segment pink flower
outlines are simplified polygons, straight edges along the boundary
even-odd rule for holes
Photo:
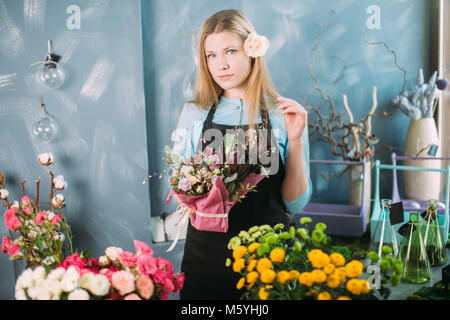
[[[22,209],[22,212],[26,215],[28,215],[32,213],[33,209],[31,205],[28,206]]]
[[[3,237],[1,250],[2,250],[3,253],[7,253],[9,248],[11,244],[12,243],[10,238],[8,236],[4,236],[6,237]]]
[[[113,268],[107,269],[109,268],[102,268],[99,273],[104,275],[105,276],[109,279],[110,283],[112,282],[112,275],[118,271],[120,270],[117,268]]]
[[[17,256],[20,251],[20,249],[18,245],[13,243],[9,246],[7,253],[12,257]]]
[[[162,270],[158,269],[157,269],[152,276],[155,282],[159,284],[163,284],[164,283],[166,278],[168,277],[167,273]]]
[[[12,231],[16,231],[21,224],[20,220],[14,215],[17,213],[17,209],[13,207],[12,207],[5,212],[5,224],[8,229]]]
[[[185,277],[184,278],[184,273],[181,273],[175,276],[175,289],[174,291],[175,293],[182,289],[183,285],[184,285],[184,281]]]
[[[124,296],[125,295],[134,291],[135,289],[135,281],[134,277],[130,272],[126,271],[118,271],[113,274],[111,278],[111,282],[112,286],[118,290],[120,295]]]
[[[45,211],[41,211],[36,215],[35,219],[35,223],[38,225],[39,225],[43,222],[44,222],[46,215],[47,217],[47,212]]]
[[[80,257],[78,253],[76,253],[71,256],[67,257],[60,265],[59,267],[62,267],[66,269],[70,267],[70,266],[74,266],[78,268],[79,270],[83,268],[85,263],[85,261]]]
[[[142,300],[137,294],[133,293],[131,294],[130,294],[126,296],[125,296],[124,300]]]
[[[154,258],[149,254],[146,255],[138,256],[137,261],[138,272],[144,275],[153,275],[158,269],[156,263],[156,259]]]
[[[56,216],[52,218],[51,223],[56,226],[59,226],[59,221],[63,219],[62,218],[61,214],[57,214]]]
[[[163,288],[163,290],[166,292],[171,292],[175,290],[175,286],[173,282],[172,277],[166,277],[164,280],[163,284],[162,282]]]
[[[134,254],[130,252],[123,252],[118,255],[119,262],[120,261],[124,267],[132,267],[136,266],[137,260],[137,256]]]
[[[149,300],[152,296],[154,291],[154,284],[150,277],[143,275],[139,275],[136,281],[136,285],[138,293],[145,299]]]
[[[153,255],[153,251],[148,245],[143,242],[136,240],[134,240],[134,244],[136,251],[137,255],[145,255],[150,254],[148,255]]]
[[[28,196],[24,195],[21,199],[21,203],[24,205],[26,205],[26,206],[30,204],[30,198]]]
[[[159,257],[157,258],[156,259],[157,267],[161,270],[167,273],[172,276],[173,274],[172,264],[163,258]]]
[[[166,291],[162,291],[160,294],[160,300],[167,300],[168,298],[168,292]]]

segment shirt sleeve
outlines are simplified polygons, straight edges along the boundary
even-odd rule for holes
[[[204,111],[192,104],[186,103],[182,109],[178,120],[177,127],[172,133],[171,140],[173,142],[172,151],[177,154],[183,159],[191,158],[195,153],[197,145],[197,141],[200,135],[197,128],[200,128],[200,134],[204,121]]]
[[[306,175],[308,179],[308,185],[306,191],[296,199],[292,201],[288,201],[282,197],[282,199],[287,211],[292,214],[301,212],[310,200],[312,192],[312,184],[310,179],[309,158],[309,144],[308,127],[306,126],[302,135],[303,149],[305,167]],[[287,159],[289,144],[286,133],[284,152],[284,164],[287,164]]]

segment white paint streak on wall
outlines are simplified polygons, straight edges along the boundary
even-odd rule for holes
[[[0,75],[0,93],[3,89],[5,91],[11,91],[15,89],[15,82],[17,74],[15,73],[11,73],[13,74]]]
[[[95,194],[103,196],[108,194],[108,191],[110,187],[107,183],[108,179],[107,175],[112,172],[107,170],[107,158],[109,154],[111,154],[113,148],[116,142],[116,136],[115,134],[116,130],[102,121],[99,121],[94,131],[90,163],[92,184]]]
[[[24,0],[24,17],[25,25],[30,28],[36,30],[41,31],[44,29],[44,25],[46,8],[46,0]]]
[[[0,0],[0,51],[7,57],[12,58],[16,58],[24,52],[24,40],[22,34],[20,30],[10,18],[8,15],[6,7],[3,0]]]
[[[115,68],[115,66],[110,63],[107,58],[101,56],[97,61],[93,67],[87,79],[82,87],[80,94],[85,97],[94,101],[97,101],[102,95],[104,91],[108,85]]]
[[[80,44],[80,32],[74,32],[71,30],[65,30],[58,34],[54,41],[52,41],[54,52],[63,57],[61,59],[61,64],[64,65],[72,56],[74,52]]]
[[[90,0],[87,9],[82,10],[81,14],[83,23],[82,30],[94,31],[100,29],[103,17],[104,16],[109,5],[109,0]]]

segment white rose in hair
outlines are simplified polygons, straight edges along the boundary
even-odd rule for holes
[[[247,56],[256,58],[257,57],[264,56],[270,44],[269,40],[264,36],[256,34],[257,33],[251,33],[247,38],[244,43],[244,51]]]

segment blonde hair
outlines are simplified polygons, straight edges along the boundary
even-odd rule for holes
[[[244,14],[237,10],[231,9],[221,11],[216,13],[206,20],[200,30],[198,38],[198,59],[197,76],[195,88],[195,98],[189,103],[193,103],[206,111],[213,103],[218,104],[220,95],[223,94],[223,89],[215,82],[210,73],[207,64],[204,43],[207,37],[211,34],[226,31],[232,32],[238,35],[244,43],[249,34],[256,31],[249,19]],[[248,105],[248,119],[250,128],[254,128],[254,123],[257,116],[258,109],[270,109],[274,108],[278,94],[274,86],[271,81],[264,57],[259,57],[255,58],[251,58],[251,70],[247,82],[247,86],[244,95],[244,99]]]

